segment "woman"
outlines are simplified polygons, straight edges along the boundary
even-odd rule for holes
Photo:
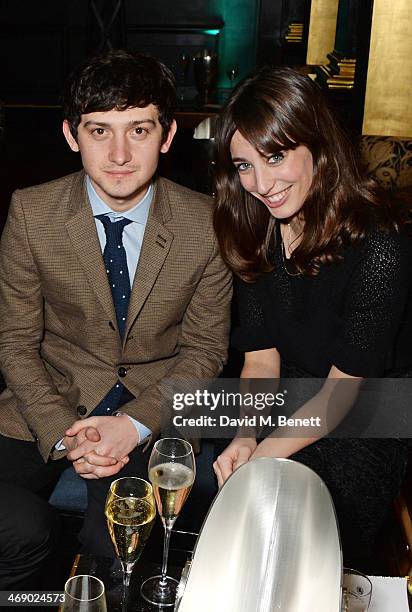
[[[221,115],[217,137],[217,198],[215,228],[224,259],[234,272],[239,321],[233,336],[233,344],[246,355],[241,377],[250,378],[311,377],[352,381],[353,397],[362,378],[377,377],[408,365],[407,343],[399,342],[410,285],[411,255],[410,239],[402,228],[402,218],[397,210],[379,197],[376,186],[361,175],[350,145],[327,106],[320,90],[310,79],[290,69],[264,68],[241,83],[232,94]],[[235,438],[213,464],[220,484],[242,463],[260,456],[291,457],[306,464],[320,474],[330,489],[338,515],[345,561],[365,570],[373,569],[367,558],[377,533],[399,488],[407,460],[407,450],[400,440],[338,439],[288,436],[264,438],[259,444],[254,438]],[[309,400],[296,414],[308,415],[312,407]]]

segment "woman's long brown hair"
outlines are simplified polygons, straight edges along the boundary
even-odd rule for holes
[[[214,224],[223,257],[231,269],[243,279],[253,281],[260,273],[271,270],[270,250],[273,245],[275,220],[261,202],[243,189],[230,154],[231,139],[237,129],[264,157],[305,144],[313,158],[313,179],[302,208],[304,229],[301,241],[293,252],[292,260],[301,273],[311,276],[317,275],[320,264],[338,260],[342,246],[362,239],[372,225],[389,230],[397,227],[396,215],[380,195],[376,184],[363,176],[360,171],[350,142],[330,110],[320,89],[308,77],[288,68],[264,68],[255,74],[245,79],[235,90],[223,110],[219,120],[216,138],[216,189],[217,197]]]

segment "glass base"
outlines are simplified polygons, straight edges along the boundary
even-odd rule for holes
[[[169,576],[166,576],[166,584],[162,585],[161,582],[162,575],[157,575],[146,580],[142,583],[140,591],[143,598],[150,603],[158,606],[159,607],[165,607],[174,606],[176,599],[177,588],[179,584],[177,580]]]

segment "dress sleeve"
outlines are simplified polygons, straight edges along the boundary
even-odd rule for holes
[[[394,232],[386,233],[375,231],[367,236],[362,244],[358,248],[357,262],[355,266],[346,291],[341,315],[343,321],[340,331],[330,347],[330,362],[342,371],[350,375],[365,377],[378,377],[391,367],[394,357],[394,348],[398,333],[406,313],[406,304],[411,282],[412,259],[411,254],[411,241],[408,236]]]
[[[253,283],[248,283],[235,276],[234,285],[234,303],[237,314],[232,334],[232,345],[241,352],[246,352],[266,349],[274,346],[267,327],[265,323],[265,315],[262,300],[263,284],[262,277]]]

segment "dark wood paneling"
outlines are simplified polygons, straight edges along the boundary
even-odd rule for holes
[[[53,104],[58,102],[64,80],[70,71],[88,56],[111,47],[126,46],[133,50],[148,52],[163,59],[175,72],[178,79],[183,76],[179,62],[182,53],[192,56],[203,48],[216,49],[218,37],[208,34],[205,30],[223,26],[218,0],[155,0],[124,0],[122,7],[107,34],[103,35],[90,2],[86,0],[41,0],[43,2],[2,0],[0,18],[0,64],[2,68],[0,84],[0,98],[7,103]],[[99,16],[106,25],[110,22],[110,15],[116,5],[116,0],[93,0]],[[189,75],[188,85],[193,84],[193,75]]]
[[[13,26],[0,30],[0,65],[2,66],[1,91],[0,95],[7,102],[17,101],[26,102],[41,102],[44,93],[49,98],[57,98],[63,83],[65,60],[65,26],[40,26],[35,29],[27,25],[17,26]]]
[[[353,89],[328,89],[326,80],[329,75],[322,69],[316,69],[318,76],[317,81],[331,100],[338,112],[344,124],[354,135],[360,134],[362,126],[368,64],[373,6],[373,0],[340,0],[339,6],[335,44],[332,56],[330,55],[332,70],[336,65],[336,61],[342,57],[356,59],[356,66]]]
[[[163,24],[184,23],[189,24],[206,22],[209,21],[211,16],[221,14],[224,2],[215,0],[155,0],[140,0],[137,2],[134,0],[127,0],[125,4],[126,18],[128,23],[141,25],[153,23]]]
[[[362,128],[367,75],[369,58],[370,42],[372,21],[373,5],[373,0],[361,0],[359,7],[358,20],[356,26],[356,50],[357,48],[356,56],[357,60],[353,93],[353,126],[356,131],[361,133]]]
[[[287,65],[302,65],[306,63],[307,40],[310,12],[310,0],[280,0],[275,2],[271,0],[261,0],[260,11],[258,50],[258,64]],[[301,43],[291,43],[286,40],[290,23],[303,23],[303,37]]]

